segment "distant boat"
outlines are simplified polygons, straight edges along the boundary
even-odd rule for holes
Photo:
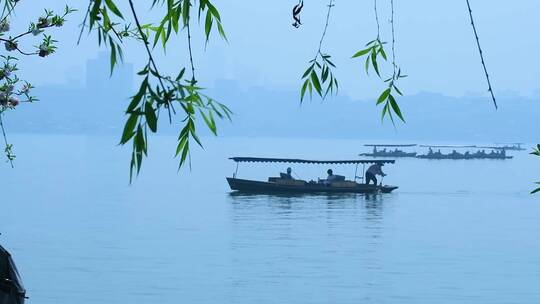
[[[363,153],[358,155],[361,156],[374,157],[391,158],[414,157],[418,154],[415,152],[406,152],[397,148],[402,147],[411,147],[418,146],[415,144],[367,144],[363,146],[373,147],[372,153]],[[385,149],[388,148],[395,147],[394,151],[390,149],[389,150]],[[377,150],[378,147],[383,147],[383,150]]]
[[[475,145],[420,145],[420,147],[435,148],[477,148],[477,146]]]
[[[270,158],[242,157],[232,157],[231,160],[235,161],[237,165],[236,170],[232,177],[227,177],[227,181],[232,191],[255,193],[359,193],[388,193],[398,188],[397,186],[366,184],[356,182],[357,177],[355,172],[354,181],[350,180],[346,180],[344,176],[337,176],[337,180],[329,181],[322,179],[306,181],[299,179],[294,179],[281,172],[280,177],[269,177],[267,181],[261,181],[237,178],[238,164],[242,162],[281,163],[316,164],[349,164],[356,165],[356,171],[361,163],[362,165],[378,163],[385,164],[394,163],[394,160],[332,160],[326,161],[316,160],[294,159]]]
[[[491,153],[486,153],[482,150],[471,153],[468,151],[464,153],[460,153],[455,150],[448,154],[444,154],[439,151],[435,152],[430,148],[429,153],[421,155],[417,155],[417,158],[424,159],[433,159],[437,160],[446,159],[458,160],[479,159],[510,159],[514,156],[507,156],[505,150],[501,150],[500,152],[491,151]]]
[[[478,148],[483,148],[499,150],[516,151],[522,151],[527,150],[521,146],[524,143],[497,143],[495,144],[499,146],[483,146]]]

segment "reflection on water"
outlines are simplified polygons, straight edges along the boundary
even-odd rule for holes
[[[319,286],[315,291],[308,288],[296,289],[296,292],[311,294],[310,298],[317,298],[312,295],[317,294],[324,300],[333,289],[345,293],[335,298],[346,299],[351,296],[356,299],[364,299],[376,282],[368,278],[376,275],[384,265],[381,252],[385,236],[384,222],[385,202],[390,194],[368,195],[363,194],[271,195],[263,195],[232,193],[228,196],[231,207],[232,240],[231,245],[232,256],[236,256],[234,268],[238,270],[237,279],[233,285],[236,292],[244,294],[247,288],[262,289],[266,286],[273,286],[285,292],[293,292],[295,286]],[[258,278],[248,284],[241,279],[246,277]],[[329,289],[321,288],[317,282],[323,282]],[[255,260],[259,261],[254,269],[253,266]],[[364,290],[355,295],[354,291]]]

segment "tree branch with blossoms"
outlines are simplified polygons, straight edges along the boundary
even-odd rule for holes
[[[3,0],[3,11],[0,16],[0,42],[3,42],[5,54],[0,55],[1,60],[0,65],[0,127],[3,139],[4,148],[4,152],[9,163],[13,168],[13,162],[16,157],[13,151],[13,145],[8,140],[4,118],[7,112],[14,110],[23,102],[31,103],[38,100],[31,93],[32,85],[27,81],[20,79],[17,74],[19,70],[17,65],[18,59],[17,55],[46,57],[54,53],[57,49],[55,44],[57,41],[53,39],[51,35],[44,34],[49,28],[63,27],[67,16],[76,10],[66,6],[62,14],[55,14],[53,10],[48,10],[34,22],[30,22],[27,29],[16,34],[12,31],[10,20],[16,7],[20,0]],[[38,45],[34,46],[32,51],[27,50],[21,46],[23,39],[27,40],[43,34],[43,36]]]

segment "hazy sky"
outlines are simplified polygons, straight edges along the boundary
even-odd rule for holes
[[[245,86],[260,85],[277,89],[297,89],[301,84],[300,77],[316,50],[324,24],[327,1],[306,0],[302,16],[303,25],[298,29],[292,27],[291,8],[297,2],[292,0],[266,1],[214,0],[215,5],[220,9],[224,25],[229,37],[228,45],[214,36],[205,51],[203,39],[197,39],[194,49],[198,75],[205,86],[212,86],[217,79],[236,79]],[[401,85],[404,92],[412,94],[422,91],[431,91],[451,95],[477,94],[485,91],[486,86],[470,24],[465,0],[439,1],[395,0],[396,48],[397,62],[409,76]],[[536,29],[540,28],[540,21],[535,15],[540,9],[540,0],[498,1],[470,0],[496,93],[507,94],[510,90],[526,96],[540,91],[536,73],[540,67],[540,60],[535,54],[540,47],[540,40]],[[336,0],[323,50],[332,55],[338,67],[336,74],[340,82],[341,93],[357,98],[371,98],[381,90],[382,84],[373,77],[367,79],[361,61],[349,59],[351,55],[376,36],[372,0],[352,1]],[[99,51],[95,37],[84,35],[81,45],[76,45],[79,27],[88,1],[41,0],[37,6],[35,1],[21,1],[13,26],[25,30],[28,18],[36,19],[44,7],[61,10],[65,2],[81,10],[72,16],[64,29],[54,31],[60,46],[58,53],[46,59],[32,58],[21,63],[28,78],[36,84],[62,83],[71,78],[84,79],[84,64],[87,59],[96,57]],[[168,57],[159,56],[159,66],[173,73],[186,63],[185,33],[172,40],[167,52]],[[390,40],[389,0],[378,0],[383,40]],[[143,65],[143,50],[140,45],[130,44],[126,48],[127,61],[134,62],[136,70]],[[147,13],[147,1],[138,0],[139,7],[145,23],[158,20]]]

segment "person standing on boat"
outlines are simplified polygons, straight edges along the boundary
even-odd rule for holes
[[[368,168],[365,174],[366,184],[369,184],[371,180],[372,181],[374,182],[374,185],[377,185],[377,180],[376,175],[386,176],[386,175],[382,170],[383,163],[375,163]]]

